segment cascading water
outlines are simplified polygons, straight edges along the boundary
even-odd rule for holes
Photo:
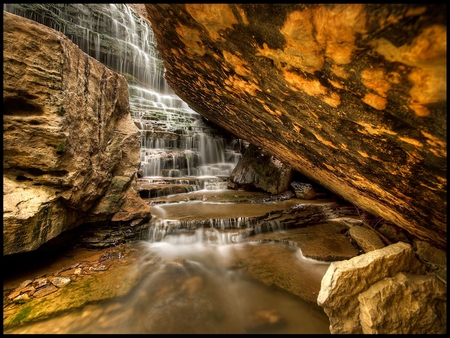
[[[235,215],[231,212],[203,222],[172,219],[167,205],[163,207],[153,206],[153,217],[148,241],[139,242],[142,259],[136,264],[136,269],[145,269],[155,260],[164,262],[151,269],[129,295],[118,300],[90,305],[84,309],[78,309],[64,316],[36,323],[34,333],[126,333],[329,333],[327,318],[323,313],[311,310],[311,306],[292,296],[247,278],[239,269],[239,263],[230,269],[231,258],[240,255],[255,244],[244,243],[247,228],[259,229],[246,217]],[[241,156],[242,142],[209,123],[175,95],[164,79],[164,68],[157,51],[156,44],[150,25],[125,4],[4,4],[4,10],[39,22],[65,34],[86,53],[126,77],[129,86],[130,110],[135,124],[141,132],[140,172],[141,180],[150,184],[159,182],[183,184],[187,182],[195,190],[204,189],[208,190],[223,189],[224,177],[229,176]],[[261,245],[259,254],[265,257],[264,250],[269,250],[271,259],[277,259],[276,265],[282,266],[287,261],[297,263],[303,259],[297,247]],[[320,279],[327,267],[323,264],[303,261],[306,274],[317,273]],[[282,229],[278,222],[267,224],[271,231]],[[196,204],[184,203],[185,208],[200,209]],[[166,196],[175,193],[173,189],[167,189]],[[215,211],[219,208],[217,204],[212,206]],[[159,193],[166,190],[158,186]]]
[[[135,124],[141,132],[140,176],[149,178],[153,177],[216,176],[229,176],[241,156],[241,141],[212,125],[192,109],[174,93],[165,80],[163,62],[159,57],[154,36],[150,24],[125,4],[4,4],[4,10],[33,20],[62,32],[86,53],[126,77],[129,87],[130,112]]]

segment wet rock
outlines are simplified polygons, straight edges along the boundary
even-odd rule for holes
[[[34,298],[39,298],[44,297],[50,294],[58,291],[58,288],[55,286],[51,284],[37,290],[33,295]]]
[[[65,286],[71,282],[71,280],[70,278],[62,277],[52,277],[51,279],[50,277],[50,282],[55,286],[59,288],[63,287]]]
[[[32,283],[35,288],[38,289],[47,286],[49,283],[48,279],[46,278],[41,278],[36,280]]]
[[[265,152],[256,146],[250,144],[243,154],[243,156],[230,175],[228,188],[233,189],[239,188],[251,191],[260,189],[273,194],[279,194],[287,190],[293,174],[291,167],[286,165],[269,154]]]
[[[258,309],[253,313],[248,315],[247,320],[246,326],[248,330],[262,329],[266,327],[275,325],[280,323],[281,317],[274,309]]]
[[[126,263],[115,266],[115,275],[103,268],[108,265],[99,262],[99,258],[92,261],[81,261],[68,267],[53,272],[46,270],[47,277],[41,277],[33,280],[29,279],[21,283],[5,298],[4,311],[4,327],[34,320],[42,316],[46,316],[70,309],[82,306],[89,302],[102,300],[120,296],[129,292],[146,270],[145,265],[138,271],[133,271]],[[116,248],[113,254],[111,249],[107,261],[118,261],[119,253],[124,256],[119,261],[126,261],[125,253],[127,248]],[[28,307],[26,315],[21,312],[26,303]],[[34,285],[40,287],[33,293]],[[90,256],[102,257],[104,255],[94,255]],[[160,259],[154,259],[155,265]],[[69,282],[71,287],[67,288]]]
[[[344,225],[345,226],[350,228],[351,227],[355,225],[361,225],[363,221],[362,220],[360,217],[338,217],[336,218],[331,218],[326,220],[327,223]]]
[[[80,236],[80,240],[81,244],[89,248],[104,248],[115,247],[121,244],[132,242],[141,238],[141,233],[149,226],[145,221],[149,219],[141,219],[133,226],[129,225],[134,221],[127,222],[126,224],[120,224],[120,222],[113,222],[106,224],[95,224],[84,227]]]
[[[180,267],[185,265],[189,263],[184,259],[182,258],[176,258],[171,260],[165,261],[165,263],[169,265],[178,266]]]
[[[180,289],[182,292],[186,292],[190,295],[192,296],[193,295],[204,286],[204,281],[202,277],[200,276],[195,276],[190,278],[183,282]],[[182,265],[186,264],[185,263],[184,261]]]
[[[25,302],[29,300],[30,300],[30,298],[29,294],[25,293],[19,295],[15,297],[14,297],[13,301],[14,303],[18,303],[20,304]]]
[[[104,260],[111,259],[119,259],[124,258],[124,256],[122,252],[118,251],[114,251],[108,250],[100,257],[99,262],[103,262]]]
[[[12,300],[13,299],[14,299],[20,295],[22,293],[19,291],[16,291],[12,292],[12,293],[8,295],[8,299]]]
[[[16,290],[20,289],[19,290],[24,288],[30,285],[33,281],[31,280],[26,280],[20,284]]]

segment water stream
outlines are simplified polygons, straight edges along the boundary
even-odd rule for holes
[[[145,269],[152,265],[131,293],[119,299],[89,305],[70,312],[21,327],[17,332],[26,333],[296,333],[329,333],[329,321],[323,311],[293,295],[255,280],[246,274],[239,262],[252,259],[262,263],[269,258],[275,266],[294,266],[316,281],[321,279],[329,265],[303,258],[298,247],[280,244],[245,243],[238,237],[229,235],[225,230],[249,226],[244,216],[240,217],[235,205],[197,202],[153,206],[154,217],[150,226],[149,240],[138,243],[139,257],[135,269]],[[241,157],[242,141],[211,124],[194,111],[170,90],[163,76],[164,68],[156,49],[156,44],[150,25],[125,4],[4,4],[4,10],[32,19],[64,33],[85,52],[126,77],[129,84],[131,116],[141,132],[140,173],[142,183],[161,184],[159,191],[167,195],[173,194],[173,190],[162,187],[186,181],[190,188],[184,191],[226,189],[224,183]],[[185,222],[190,214],[193,219],[207,217],[213,226],[207,227],[168,227],[170,223],[183,221],[175,216],[181,209]],[[253,206],[241,204],[243,215],[248,214]],[[161,264],[152,266],[155,256]],[[222,215],[214,216],[219,210]]]
[[[124,296],[110,300],[91,303],[83,307],[68,311],[59,315],[7,329],[4,333],[39,334],[224,334],[329,334],[329,321],[322,309],[278,288],[266,285],[252,278],[246,271],[247,264],[253,266],[260,264],[259,268],[263,269],[265,264],[260,262],[269,261],[267,269],[272,271],[273,266],[284,267],[287,272],[296,269],[307,278],[320,279],[328,268],[328,264],[304,258],[297,247],[270,243],[207,243],[202,240],[201,229],[192,234],[173,234],[158,242],[142,242],[134,244],[138,257],[134,269],[142,274],[140,281],[130,292]],[[125,276],[112,273],[107,281],[107,285],[114,285]],[[283,278],[281,273],[278,277],[275,271],[275,277]]]

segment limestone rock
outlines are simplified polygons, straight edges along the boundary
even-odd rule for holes
[[[442,281],[447,281],[447,255],[445,251],[436,248],[423,241],[415,240],[413,243],[413,247],[415,248],[417,255],[420,261],[426,265],[432,273],[436,274]]]
[[[374,284],[386,278],[395,276],[398,272],[405,272],[419,274],[424,272],[423,267],[416,259],[414,251],[410,245],[402,242],[400,242],[381,248],[345,261],[332,262],[329,267],[321,282],[321,288],[317,300],[318,305],[322,306],[330,319],[330,332],[347,334],[352,333],[362,334],[362,329],[359,317],[360,310],[358,296],[369,288]],[[378,308],[373,311],[383,311]]]
[[[279,194],[289,189],[289,185],[293,174],[291,167],[286,165],[269,154],[268,154],[257,147],[250,144],[245,151],[243,156],[240,160],[231,174],[229,180],[229,187],[235,189],[241,188],[245,190],[255,190],[260,189],[268,192],[272,194]]]
[[[383,248],[385,245],[376,233],[372,230],[368,228],[361,226],[352,226],[349,230],[349,235],[355,240],[358,245],[365,253],[378,249]]]
[[[379,227],[378,231],[385,237],[392,242],[396,242],[401,241],[407,243],[412,244],[406,235],[406,231],[403,229],[397,227],[391,223],[382,222],[384,223]]]
[[[374,284],[367,290],[359,294],[361,327],[364,334],[446,334],[446,303],[447,295],[445,285],[432,276],[399,273],[393,277],[386,278]]]
[[[443,249],[447,247],[446,136],[447,116],[446,61],[446,4],[154,4],[146,3],[146,9],[166,71],[165,78],[175,93],[194,109],[214,123],[270,153],[274,157],[365,211],[391,222],[419,238]]]
[[[430,245],[426,242],[420,241],[414,241],[413,245],[416,250],[418,257],[423,261],[427,263],[434,264],[438,266],[445,267],[447,266],[447,256],[445,252],[434,247]]]
[[[110,70],[83,52],[61,33],[30,20],[4,12],[3,74],[4,140],[3,172],[4,182],[3,247],[4,255],[34,250],[44,243],[65,231],[90,221],[106,221],[122,209],[124,195],[135,194],[136,174],[139,162],[140,135],[129,114],[128,87],[125,78]],[[122,186],[109,195],[113,185],[119,180]],[[141,207],[149,211],[149,207],[142,203]]]

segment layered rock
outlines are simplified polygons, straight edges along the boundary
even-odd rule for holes
[[[330,320],[330,332],[343,334],[356,333],[446,333],[446,285],[432,275],[425,275],[425,268],[416,257],[411,245],[399,242],[344,261],[331,263],[321,282],[321,287],[317,300],[318,304],[323,307]]]
[[[424,275],[425,267],[417,259],[411,245],[401,242],[344,261],[331,263],[322,281],[317,303],[322,306],[330,319],[330,333],[444,333],[446,329],[446,302],[447,296],[445,284],[432,275]]]
[[[145,4],[166,70],[165,77],[176,94],[209,120],[268,152],[274,157],[364,210],[392,222],[415,236],[446,250],[446,5],[378,4],[174,4]]]
[[[140,135],[129,114],[128,90],[126,79],[112,71],[84,53],[61,33],[32,21],[4,12],[3,56],[4,156],[3,167],[4,171],[3,248],[4,255],[33,250],[57,235],[82,223],[108,220],[120,212],[118,219],[122,220],[137,217],[149,217],[149,208],[141,200],[135,201],[136,193],[134,189],[139,161]]]

